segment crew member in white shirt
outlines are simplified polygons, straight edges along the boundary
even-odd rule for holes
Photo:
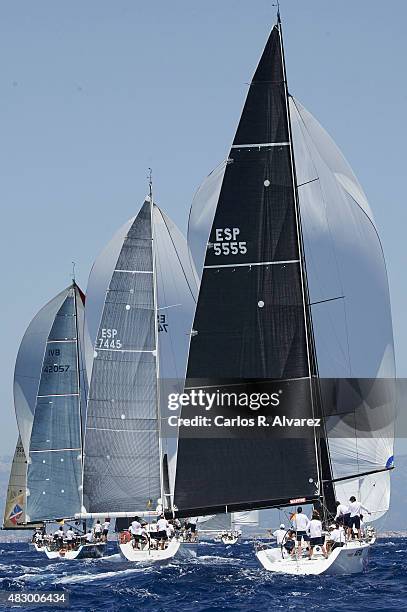
[[[85,535],[85,539],[87,543],[91,543],[93,540],[93,536],[92,531],[90,528],[87,533]]]
[[[102,540],[105,542],[107,542],[108,538],[108,534],[110,526],[110,519],[108,519],[106,518],[103,524],[102,529]]]
[[[94,532],[94,536],[96,541],[100,540],[100,539],[102,535],[102,526],[99,519],[96,523],[93,528]]]
[[[345,527],[347,527],[348,526],[350,514],[348,506],[338,501],[336,501],[337,510],[336,513],[335,518],[335,522],[337,522]]]
[[[273,532],[272,534],[276,539],[277,546],[281,546],[283,542],[286,532],[285,525],[280,523],[280,527]]]
[[[132,534],[133,540],[133,544],[134,548],[139,548],[139,544],[141,539],[141,524],[138,517],[135,517],[135,518],[132,522],[129,529],[131,534]]]
[[[358,533],[358,539],[362,538],[361,537],[360,520],[360,515],[362,512],[362,510],[366,512],[370,515],[372,513],[360,503],[362,502],[357,501],[355,497],[351,496],[349,500],[349,511],[350,515],[348,529],[348,538],[352,538],[352,531],[354,526]]]
[[[69,527],[66,533],[67,545],[68,549],[72,548],[73,542],[75,538],[75,534],[71,527]]]
[[[160,543],[160,547],[163,551],[165,547],[165,543],[168,539],[167,534],[167,530],[169,524],[163,513],[158,520],[157,522],[157,526],[158,536]]]
[[[157,521],[153,520],[149,525],[148,529],[150,541],[150,547],[153,548],[157,548],[158,542]]]
[[[302,511],[302,507],[298,507],[297,511],[292,520],[293,526],[296,533],[296,538],[298,546],[297,554],[300,559],[302,555],[302,539],[306,537],[308,526],[310,522],[308,518]]]
[[[320,545],[323,553],[326,559],[327,558],[327,554],[324,541],[325,539],[322,533],[322,523],[317,512],[314,511],[311,520],[308,525],[307,530],[310,537],[309,544],[309,559],[312,560],[313,550],[314,546]]]

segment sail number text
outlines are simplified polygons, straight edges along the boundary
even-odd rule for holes
[[[217,256],[222,255],[229,256],[227,255],[247,254],[247,241],[238,241],[237,239],[240,234],[240,229],[235,227],[236,228],[216,228],[215,231],[216,242],[213,243],[214,253]]]
[[[97,341],[98,348],[102,348],[119,349],[122,347],[122,343],[117,337],[117,329],[111,328],[102,328],[100,332],[101,336]]]

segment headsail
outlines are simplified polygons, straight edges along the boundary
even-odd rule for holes
[[[290,384],[294,394],[284,406],[287,415],[296,416],[300,406],[301,416],[313,416],[311,377],[314,373],[310,351],[309,322],[305,299],[306,289],[302,266],[301,241],[295,185],[280,26],[274,26],[252,81],[224,173],[219,172],[219,181],[214,180],[212,203],[218,198],[212,216],[210,203],[202,221],[209,229],[188,365],[187,385],[192,386],[197,378],[216,388],[249,381],[264,384],[274,381]],[[315,484],[319,479],[315,442],[312,438],[260,439],[185,439],[181,428],[179,443],[175,502],[181,513],[233,510],[282,505],[297,497],[313,499],[317,493]],[[194,259],[199,270],[201,236],[197,241]],[[291,385],[293,378],[300,382]]]
[[[166,445],[161,434],[160,407],[161,386],[165,387],[180,378],[183,385],[196,287],[196,281],[191,270],[185,240],[165,214],[147,198],[137,216],[129,221],[100,255],[93,268],[89,282],[89,300],[86,313],[90,329],[98,331],[94,336],[94,357],[88,404],[85,449],[84,480],[84,512],[130,512],[154,509],[158,499],[164,497],[165,505],[170,505],[173,486],[174,454],[176,450],[175,438]],[[103,288],[102,271],[110,269],[110,277]],[[93,287],[99,295],[92,295]]]
[[[22,443],[27,457],[29,456],[29,446],[34,415],[42,363],[44,355],[44,347],[55,317],[66,296],[66,292],[62,291],[49,302],[37,313],[28,326],[20,345],[16,361],[14,376],[14,402],[17,421]]]
[[[83,351],[83,325],[84,295],[74,282],[58,296],[59,307],[50,323],[51,327],[42,348],[42,356],[40,362],[41,372],[39,379],[30,440],[27,479],[27,521],[50,520],[60,517],[73,516],[81,508],[82,468],[82,417],[86,404],[86,372]]]
[[[16,447],[11,468],[8,487],[4,514],[3,529],[22,529],[27,528],[26,522],[26,487],[27,461],[21,439],[19,435]]]
[[[309,289],[317,355],[323,395],[333,479],[356,478],[335,482],[337,499],[345,501],[355,494],[372,512],[372,518],[378,518],[388,509],[390,493],[390,473],[385,469],[392,466],[395,410],[395,373],[393,339],[389,291],[383,251],[367,198],[349,165],[335,144],[313,116],[297,100],[289,99],[300,203],[303,225]],[[377,473],[359,476],[371,472]]]

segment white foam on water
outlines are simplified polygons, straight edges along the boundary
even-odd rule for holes
[[[214,555],[200,555],[190,561],[192,561],[199,564],[200,562],[205,563],[211,563],[211,564],[215,563],[238,564],[242,563],[242,559],[229,557],[225,557]]]
[[[95,581],[100,580],[104,580],[108,578],[115,578],[137,573],[151,571],[152,567],[138,567],[119,571],[114,571],[91,574],[75,574],[58,578],[55,582],[59,584],[65,584],[85,582]]]

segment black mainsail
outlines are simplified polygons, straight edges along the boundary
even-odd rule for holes
[[[230,389],[234,385],[263,390],[282,387],[285,393],[284,412],[289,417],[313,417],[321,415],[315,381],[317,373],[302,242],[280,22],[272,30],[250,86],[242,114],[225,169],[205,255],[191,341],[187,375],[187,387]],[[320,498],[322,480],[330,480],[329,462],[323,435],[263,436],[259,439],[244,437],[210,438],[202,431],[192,438],[187,430],[181,427],[178,450],[175,501],[181,515],[288,505],[300,497],[303,502]]]

